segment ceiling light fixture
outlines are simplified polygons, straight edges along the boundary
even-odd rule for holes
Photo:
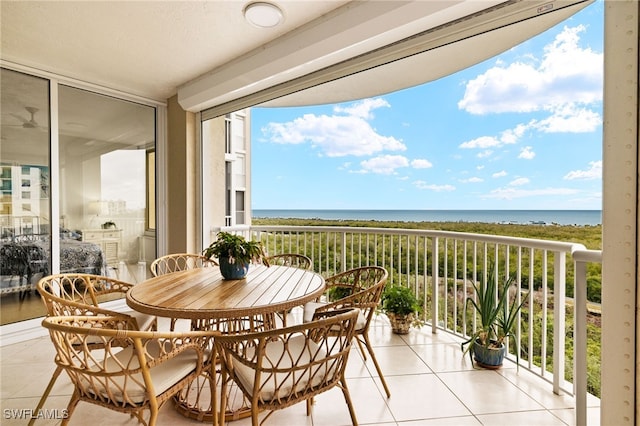
[[[283,20],[283,14],[280,8],[273,4],[265,2],[255,2],[247,5],[244,10],[244,15],[246,20],[253,25],[262,28],[271,28],[280,24]]]

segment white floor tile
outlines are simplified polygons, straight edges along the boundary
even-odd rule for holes
[[[446,373],[439,374],[440,378],[446,385],[462,402],[467,407],[475,414],[482,414],[537,410],[544,409],[541,405],[495,371],[485,370],[475,370],[471,371]]]
[[[366,363],[355,344],[346,371],[347,381],[359,423],[363,425],[391,426],[408,425],[529,425],[575,425],[572,396],[553,395],[550,384],[523,369],[515,370],[513,363],[495,371],[474,369],[469,360],[460,350],[458,337],[441,332],[433,335],[430,328],[412,329],[408,335],[400,336],[392,333],[385,316],[376,317],[370,333],[376,355],[391,391],[391,397],[387,399],[368,354]],[[35,407],[55,368],[53,347],[48,336],[0,348],[1,409],[14,411],[14,418],[2,418],[2,425],[25,425],[27,420],[15,418],[19,413],[25,414]],[[267,419],[265,426],[328,426],[351,425],[351,420],[341,391],[337,388],[316,397],[312,415],[308,418],[304,402],[276,412]],[[80,402],[71,420],[70,425],[137,425],[135,419],[91,404]],[[69,380],[63,372],[44,406],[49,414],[65,409],[73,389]],[[196,425],[204,423],[183,416],[176,412],[172,400],[162,407],[158,425]],[[588,426],[599,424],[598,400],[590,396],[588,419]],[[61,421],[40,419],[36,426],[58,425]],[[250,418],[228,423],[234,426],[249,426]]]

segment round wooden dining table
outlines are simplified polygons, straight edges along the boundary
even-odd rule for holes
[[[237,280],[227,280],[222,277],[219,267],[198,268],[161,275],[136,284],[127,294],[126,299],[128,306],[139,312],[166,318],[191,320],[191,328],[209,328],[237,320],[252,324],[255,318],[275,318],[279,313],[284,320],[287,311],[319,297],[325,290],[325,281],[321,275],[309,270],[285,266],[277,266],[251,265],[246,278]],[[204,395],[208,387],[208,377],[203,377],[178,396],[178,411],[189,417],[208,422],[213,414],[212,406],[204,402],[208,399]],[[231,420],[244,417],[247,412],[247,401],[240,397],[227,400],[232,405],[227,405],[227,419]],[[271,327],[274,320],[269,320]]]
[[[191,319],[231,318],[257,314],[265,314],[281,312],[303,304],[320,296],[325,291],[325,284],[322,276],[310,270],[284,266],[251,265],[246,278],[237,280],[227,280],[223,278],[218,267],[199,268],[162,275],[149,279],[134,286],[127,295],[127,303],[132,309],[144,313],[163,317]]]

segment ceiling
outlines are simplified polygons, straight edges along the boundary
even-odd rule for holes
[[[260,46],[313,19],[338,7],[347,1],[279,1],[285,15],[283,24],[273,29],[258,28],[245,21],[242,11],[247,1],[224,0],[216,1],[4,1],[0,3],[1,11],[1,59],[156,100],[164,100],[176,94],[179,86]]]
[[[400,59],[404,56],[413,57],[422,50],[428,51],[533,17],[544,18],[568,5],[584,3],[580,0],[480,0],[345,1],[274,0],[283,12],[284,22],[273,28],[257,28],[244,19],[243,10],[250,1],[230,0],[206,1],[4,1],[0,2],[1,45],[0,58],[2,64],[20,66],[161,102],[175,95],[185,110],[198,111],[243,99],[242,107],[279,99],[275,104],[324,103],[374,95],[376,85],[390,91],[421,83],[469,65],[513,46],[523,37],[534,35],[576,12],[578,8],[554,19],[541,19],[527,31],[512,30],[509,37],[501,36],[485,41],[480,55],[456,55],[447,60],[448,67],[420,67]],[[338,77],[355,75],[372,66],[380,72],[383,65],[394,63],[395,84],[378,85],[380,75],[368,83],[355,85],[345,79],[340,87]],[[317,85],[332,82],[331,90],[318,90]],[[24,101],[12,114],[24,114]],[[409,48],[399,44],[404,41],[415,41]],[[394,55],[401,47],[404,51],[401,56]]]

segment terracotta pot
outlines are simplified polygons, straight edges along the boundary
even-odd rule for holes
[[[387,315],[390,321],[392,327],[392,331],[397,334],[408,334],[411,325],[414,319],[412,314],[403,315],[399,315],[394,313],[388,312]]]
[[[218,259],[219,261],[220,270],[223,277],[230,280],[235,279],[241,279],[245,278],[248,272],[249,268],[249,263],[241,263],[236,261],[235,263],[230,263],[228,258],[222,257]]]

